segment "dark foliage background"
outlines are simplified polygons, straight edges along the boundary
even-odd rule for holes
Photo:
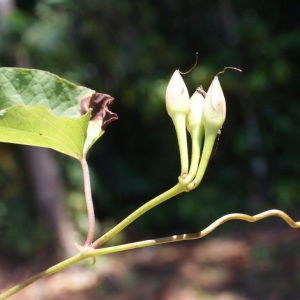
[[[300,51],[300,4],[297,0],[271,1],[221,0],[217,1],[175,0],[132,1],[126,0],[111,1],[107,0],[74,1],[68,0],[38,0],[34,1],[16,1],[14,6],[0,12],[0,66],[16,66],[31,67],[50,71],[70,80],[116,97],[112,108],[119,116],[119,120],[109,125],[105,134],[93,148],[88,158],[92,171],[95,207],[100,224],[116,223],[140,205],[175,184],[179,173],[179,158],[175,133],[172,123],[165,110],[164,101],[165,88],[174,69],[187,70],[194,64],[195,51],[199,51],[199,62],[194,71],[184,77],[191,94],[197,86],[202,85],[207,89],[214,75],[227,66],[235,66],[242,69],[243,73],[227,71],[220,79],[227,102],[227,118],[223,128],[218,150],[199,188],[191,193],[181,195],[154,209],[132,225],[128,231],[136,238],[154,237],[199,230],[220,216],[231,212],[258,213],[265,209],[276,208],[284,210],[296,219],[299,211],[300,125],[299,79]],[[19,148],[12,145],[0,145],[0,170],[1,199],[0,204],[0,234],[7,236],[6,250],[18,240],[24,249],[20,255],[31,255],[35,240],[25,240],[25,235],[40,236],[39,231],[32,235],[36,214],[36,209],[27,185]],[[57,156],[70,191],[81,191],[81,179],[78,173],[77,162]],[[22,229],[23,219],[29,226]],[[14,235],[7,233],[7,227]],[[18,220],[9,224],[10,219]]]

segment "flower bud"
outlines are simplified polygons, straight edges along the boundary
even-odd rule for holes
[[[204,105],[203,112],[203,122],[205,127],[212,127],[217,132],[222,126],[225,120],[226,112],[226,104],[224,95],[219,81],[218,76],[215,76],[207,92]]]
[[[175,127],[179,148],[181,164],[181,177],[184,178],[187,176],[188,170],[188,153],[186,131],[186,116],[189,110],[189,96],[187,88],[178,70],[176,70],[173,75],[167,87],[166,94],[166,105],[167,111],[172,120]]]
[[[189,102],[190,103],[189,107],[189,111],[186,119],[187,125],[187,130],[188,130],[191,135],[193,131],[193,130],[198,129],[201,127],[202,121],[202,114],[204,102],[205,100],[201,92],[197,91],[199,90],[197,89],[190,99]]]
[[[186,120],[186,125],[187,129],[190,134],[192,143],[191,152],[191,161],[188,176],[184,179],[187,184],[192,180],[193,180],[196,174],[198,168],[200,156],[201,151],[203,142],[203,131],[202,114],[204,102],[205,100],[202,93],[202,89],[199,87],[195,92],[190,99],[190,105],[188,114]]]
[[[225,120],[226,111],[226,107],[225,98],[220,84],[217,76],[215,76],[208,90],[205,98],[202,116],[202,120],[204,127],[205,136],[201,158],[197,173],[194,179],[187,187],[188,190],[194,189],[201,181],[203,177],[212,154],[216,138],[219,130],[222,126]]]
[[[167,87],[166,94],[166,105],[167,111],[170,116],[172,119],[178,114],[182,114],[187,115],[187,114],[189,110],[189,96],[187,88],[178,70],[176,70],[173,74],[173,75]]]

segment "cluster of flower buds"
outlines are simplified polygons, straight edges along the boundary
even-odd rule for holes
[[[200,184],[213,151],[214,145],[220,129],[225,121],[226,111],[226,104],[225,99],[218,77],[219,74],[224,72],[226,68],[215,76],[207,92],[204,91],[202,87],[198,87],[190,99],[189,94],[186,86],[178,70],[175,71],[168,85],[166,92],[166,106],[168,114],[172,118],[176,132],[179,146],[181,162],[181,174],[179,180],[185,184],[187,192]],[[186,135],[186,130],[190,133],[192,141],[192,153],[190,167],[189,165],[187,140]],[[239,69],[233,68],[239,71]]]

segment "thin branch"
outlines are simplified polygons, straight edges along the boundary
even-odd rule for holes
[[[82,252],[39,273],[20,284],[13,287],[0,295],[0,300],[5,300],[10,296],[20,291],[32,283],[38,280],[72,265],[85,259],[99,255],[103,255],[118,252],[145,247],[168,243],[177,242],[185,240],[192,240],[202,238],[210,233],[225,222],[232,220],[243,220],[249,222],[255,222],[268,217],[276,216],[282,218],[291,228],[300,228],[300,221],[296,222],[284,212],[279,210],[274,209],[252,216],[239,213],[228,214],[220,218],[203,230],[197,233],[177,235],[150,240],[148,240],[116,246],[93,250],[91,248],[83,248]]]
[[[134,221],[142,215],[154,207],[169,199],[182,192],[186,189],[185,188],[180,182],[173,187],[167,191],[147,202],[132,213],[128,216],[122,221],[114,227],[101,237],[94,242],[91,246],[95,249],[102,245],[103,244],[133,222]]]
[[[231,220],[241,220],[249,222],[255,222],[269,217],[276,216],[282,218],[290,227],[295,228],[300,228],[300,221],[296,222],[284,212],[279,210],[273,209],[274,210],[269,210],[256,215],[252,216],[246,214],[236,213],[229,214],[222,217],[213,222],[213,223],[200,232],[187,234],[175,235],[156,239],[148,240],[111,247],[93,250],[90,253],[94,255],[94,256],[123,251],[162,244],[182,241],[199,239],[204,237],[210,233],[218,227],[224,223]]]
[[[89,247],[92,243],[94,239],[95,231],[95,216],[93,203],[91,189],[90,178],[88,166],[86,159],[86,158],[85,154],[82,159],[80,161],[82,169],[83,178],[84,184],[84,190],[86,203],[88,218],[88,231],[85,243],[84,242],[84,247]]]
[[[22,290],[34,282],[38,280],[46,277],[61,270],[78,262],[87,258],[81,253],[78,254],[57,264],[33,276],[27,280],[23,282],[0,294],[0,300],[3,300]]]

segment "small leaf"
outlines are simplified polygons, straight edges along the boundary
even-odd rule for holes
[[[21,144],[52,148],[58,151],[79,159],[86,153],[97,139],[103,134],[105,125],[108,121],[117,119],[117,116],[108,110],[113,100],[109,95],[96,93],[92,90],[85,87],[78,86],[49,72],[31,69],[13,68],[0,68],[0,141]],[[85,108],[81,105],[85,102]]]

